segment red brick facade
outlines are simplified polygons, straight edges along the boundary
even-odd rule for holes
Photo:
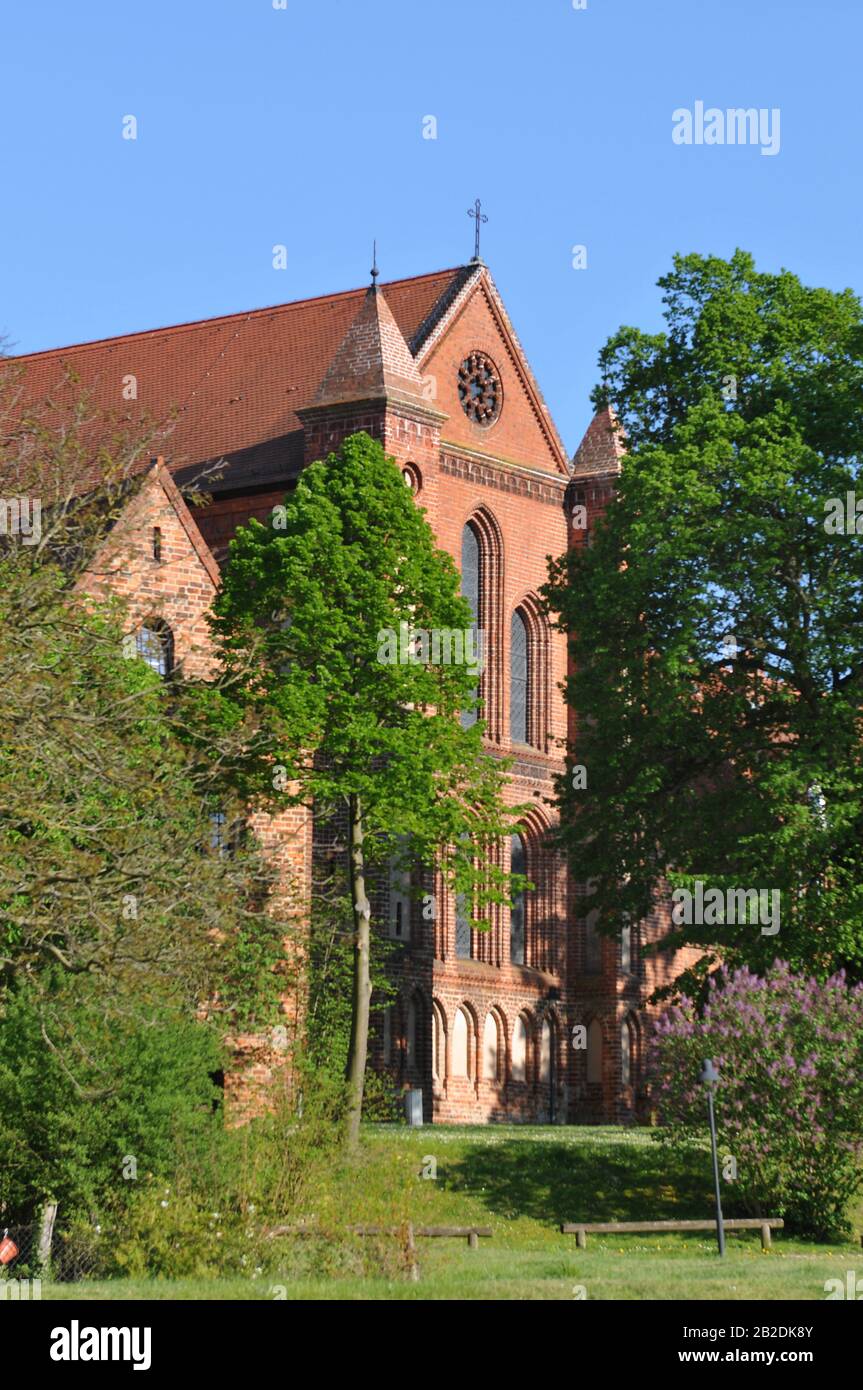
[[[587,530],[611,498],[622,451],[609,417],[597,417],[570,465],[486,266],[477,261],[462,269],[360,292],[23,359],[32,378],[45,384],[61,362],[70,362],[98,397],[112,373],[132,372],[149,387],[148,411],[180,407],[166,436],[167,467],[153,468],[122,522],[135,555],[88,582],[110,585],[130,599],[132,623],[156,619],[171,628],[176,662],[192,673],[207,670],[206,613],[218,583],[218,563],[235,528],[253,515],[265,521],[302,467],[360,428],[381,440],[405,471],[440,543],[460,564],[465,528],[470,528],[479,552],[479,625],[485,633],[486,664],[481,684],[489,753],[514,756],[510,801],[532,806],[520,829],[527,876],[536,885],[523,904],[523,964],[512,960],[510,912],[496,908],[490,932],[467,932],[451,896],[429,882],[427,898],[405,903],[393,972],[399,996],[376,1026],[372,1059],[400,1086],[421,1086],[427,1120],[470,1122],[517,1119],[557,1122],[632,1120],[641,1109],[645,998],[681,964],[661,955],[646,962],[642,948],[665,924],[651,919],[625,942],[592,936],[582,913],[583,893],[544,841],[554,821],[553,778],[563,771],[566,744],[578,735],[559,694],[568,661],[565,638],[551,629],[538,601],[549,558],[585,541],[585,527],[570,528],[574,508],[586,508]],[[314,844],[310,819],[298,811],[255,826],[294,888],[310,882]],[[199,466],[223,457],[226,467],[209,506],[190,513],[170,475],[186,480]],[[511,637],[515,613],[524,635],[526,706],[519,740],[512,737]],[[463,386],[478,359],[488,371],[488,418],[481,424],[467,412],[475,386]],[[392,930],[399,889],[382,886],[374,901],[383,930]],[[266,1085],[274,1059],[254,1054],[247,1078]],[[197,380],[184,406],[179,395]]]

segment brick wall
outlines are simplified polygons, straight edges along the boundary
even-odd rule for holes
[[[647,994],[681,968],[681,958],[648,960],[635,946],[633,970],[623,974],[619,941],[602,940],[596,970],[587,967],[582,884],[573,881],[546,840],[554,825],[554,776],[563,772],[566,740],[578,741],[577,723],[559,694],[569,662],[566,641],[543,617],[537,595],[547,576],[547,560],[586,540],[614,493],[620,451],[607,421],[592,425],[569,477],[553,427],[492,288],[481,274],[417,361],[430,400],[322,400],[300,411],[306,463],[330,453],[349,434],[365,429],[406,469],[439,543],[460,563],[463,530],[469,522],[479,537],[485,588],[486,669],[482,682],[489,753],[515,759],[507,794],[511,804],[529,804],[522,827],[535,892],[528,903],[525,965],[510,960],[510,911],[496,907],[490,932],[473,934],[470,960],[455,953],[455,903],[437,882],[435,920],[425,920],[414,908],[410,941],[400,946],[391,969],[398,993],[389,1022],[388,1044],[379,1024],[372,1039],[372,1059],[399,1087],[422,1085],[427,1119],[455,1122],[508,1120],[631,1121],[642,1112],[642,1070]],[[126,547],[122,562],[87,584],[105,584],[130,598],[133,621],[159,616],[173,628],[178,665],[191,674],[204,674],[210,661],[206,615],[218,582],[218,571],[202,534],[222,557],[237,526],[253,515],[265,522],[291,483],[222,495],[190,518],[172,483],[153,473],[113,539]],[[310,815],[301,808],[275,818],[253,816],[253,827],[278,866],[285,890],[308,895],[316,851]],[[255,1109],[283,1074],[284,1062],[264,1038],[236,1039],[237,1063],[226,1083],[236,1117]],[[473,351],[487,352],[499,370],[503,392],[503,413],[489,428],[469,421],[458,397],[459,364]],[[533,677],[529,743],[513,747],[510,726],[510,633],[515,609],[525,618]],[[597,1048],[591,1056],[571,1044],[575,1026],[591,1027]],[[302,1028],[302,1000],[285,1000],[285,1015],[292,1037]],[[587,506],[587,530],[571,531],[568,518],[575,503]],[[641,927],[645,941],[661,933],[665,924],[659,914]],[[389,911],[389,888],[381,883],[375,901],[385,922]],[[622,1027],[630,1039],[630,1080],[623,1078]],[[516,1032],[523,1024],[525,1041],[523,1071],[517,1060]],[[161,530],[161,561],[152,555],[153,526]],[[466,1067],[461,1064],[461,1019],[467,1021]]]

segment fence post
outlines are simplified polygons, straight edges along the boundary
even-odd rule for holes
[[[409,1221],[406,1228],[406,1251],[409,1274],[409,1278],[411,1282],[419,1282],[420,1274],[416,1256],[416,1249],[413,1223]]]
[[[46,1202],[41,1209],[38,1237],[38,1266],[41,1273],[49,1274],[50,1268],[53,1234],[58,1205],[56,1202]]]

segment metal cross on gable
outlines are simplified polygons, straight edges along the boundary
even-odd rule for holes
[[[475,245],[474,260],[480,260],[480,224],[488,222],[488,217],[481,212],[481,203],[479,198],[477,198],[473,209],[467,209],[467,215],[475,220]]]

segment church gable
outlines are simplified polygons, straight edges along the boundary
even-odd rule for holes
[[[569,469],[565,450],[487,268],[477,262],[474,273],[426,339],[417,346],[417,363],[438,408],[449,417],[442,429],[442,443],[454,445],[506,461],[568,477]]]
[[[128,602],[130,631],[138,631],[142,624],[155,625],[169,636],[172,663],[189,676],[205,676],[210,664],[210,637],[207,619],[219,582],[219,568],[166,467],[160,460],[151,470],[124,511],[81,583],[81,588],[97,597],[115,594]]]

